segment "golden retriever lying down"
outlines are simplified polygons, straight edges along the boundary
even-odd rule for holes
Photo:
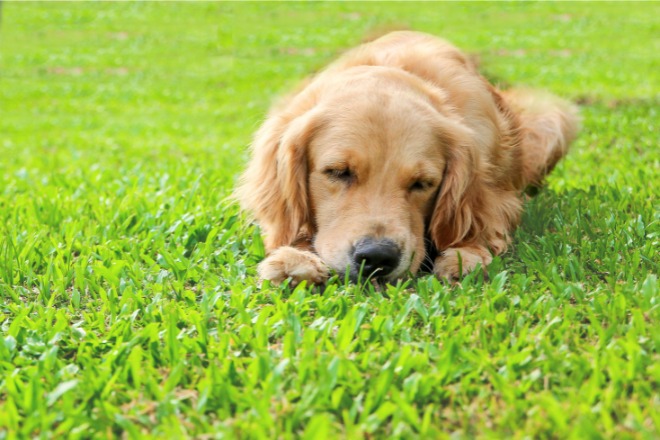
[[[372,276],[389,282],[418,271],[426,255],[436,255],[432,270],[438,277],[455,278],[492,261],[492,255],[504,252],[520,216],[523,192],[528,185],[537,185],[566,152],[577,131],[578,117],[573,106],[551,95],[527,90],[499,91],[487,82],[461,52],[447,42],[426,34],[406,31],[391,33],[348,52],[320,73],[303,84],[301,89],[273,108],[253,140],[251,160],[236,193],[243,207],[252,212],[264,231],[267,256],[258,269],[260,277],[278,283],[282,281],[324,283],[331,270],[354,278]]]

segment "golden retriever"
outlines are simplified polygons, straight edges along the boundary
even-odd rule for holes
[[[268,255],[258,268],[260,277],[278,283],[290,277],[294,282],[324,283],[331,270],[354,278],[371,276],[390,282],[418,271],[427,254],[434,253],[433,271],[437,276],[452,279],[491,262],[493,256],[504,252],[520,216],[524,191],[528,185],[538,185],[566,152],[578,129],[577,111],[572,105],[548,94],[526,90],[499,91],[487,82],[459,49],[431,35],[399,30],[351,50],[306,83],[298,91],[273,108],[253,140],[251,160],[235,192],[243,207],[252,213],[263,229]]]

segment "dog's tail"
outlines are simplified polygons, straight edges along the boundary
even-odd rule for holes
[[[570,144],[576,137],[580,124],[580,120],[576,106],[551,94],[535,90],[513,89],[503,93],[504,97],[511,109],[517,116],[519,121],[523,164],[523,176],[526,186],[538,186],[542,184],[544,178],[567,152]]]

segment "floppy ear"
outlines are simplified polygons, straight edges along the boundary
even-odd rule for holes
[[[445,175],[436,202],[429,226],[429,234],[436,248],[441,251],[451,247],[473,245],[489,248],[497,254],[505,250],[508,242],[509,230],[517,222],[520,211],[521,203],[514,190],[498,187],[493,178],[493,166],[483,154],[477,146],[476,134],[458,121],[447,119],[442,122],[439,128],[441,140],[445,149],[446,164]]]
[[[455,244],[469,239],[476,234],[475,194],[480,183],[476,165],[477,165],[471,138],[473,134],[470,129],[459,122],[441,117],[437,127],[439,139],[445,152],[446,165],[444,175],[429,226],[429,234],[434,244],[438,250],[443,250]]]
[[[295,241],[311,237],[314,232],[313,216],[310,210],[307,187],[308,181],[307,156],[307,146],[314,132],[320,125],[320,119],[317,111],[311,110],[297,117],[287,113],[272,114],[258,131],[252,145],[252,157],[249,165],[242,177],[236,195],[244,208],[252,212],[264,231],[266,249],[271,250],[281,246],[293,244]]]

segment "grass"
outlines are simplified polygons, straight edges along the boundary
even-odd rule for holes
[[[658,438],[660,434],[660,322],[658,274],[660,242],[660,169],[659,4],[579,3],[281,3],[4,3],[0,38],[0,438],[192,437],[197,438],[484,438]],[[453,287],[426,276],[378,290],[334,280],[324,289],[258,286],[254,266],[264,254],[259,234],[226,199],[247,157],[245,148],[273,98],[375,29],[404,26],[444,36],[480,58],[488,77],[503,84],[524,84],[544,88],[583,104],[584,128],[569,157],[552,173],[548,186],[529,204],[510,251],[489,266],[489,281],[472,274]]]

